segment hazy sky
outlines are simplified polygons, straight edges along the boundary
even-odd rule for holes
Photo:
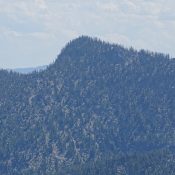
[[[133,46],[139,49],[144,48],[168,53],[175,58],[175,0],[85,0],[5,0],[0,0],[0,67],[5,68],[28,67],[48,64],[52,62],[59,53],[61,48],[70,40],[80,35],[86,35],[98,37],[104,40],[122,44],[126,46]]]

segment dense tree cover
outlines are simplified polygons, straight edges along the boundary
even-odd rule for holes
[[[80,165],[74,165],[66,168],[62,168],[57,174],[64,175],[64,174],[79,175],[127,175],[125,174],[134,175],[141,175],[164,174],[173,175],[175,171],[174,161],[174,157],[171,155],[174,154],[170,151],[164,150],[157,150],[153,152],[149,152],[142,154],[143,153],[136,154],[138,153],[127,155],[116,155],[104,157],[99,160],[87,162],[87,163]]]
[[[87,37],[79,37],[66,45],[54,63],[49,66],[46,70],[25,75],[4,70],[0,70],[0,174],[15,175],[22,174],[26,175],[31,174],[72,174],[85,174],[90,175],[97,174],[127,174],[131,175],[144,174],[173,174],[174,170],[175,122],[175,59],[169,59],[168,55],[141,50],[137,51],[132,48],[127,49],[119,45],[113,45],[98,40]]]

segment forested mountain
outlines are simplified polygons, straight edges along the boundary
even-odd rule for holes
[[[166,55],[159,53],[155,53],[143,50],[137,51],[132,48],[128,49],[118,45],[106,43],[96,39],[83,36],[68,43],[62,50],[53,64],[49,65],[47,69],[42,71],[24,75],[19,73],[9,72],[5,70],[0,70],[0,174],[6,175],[39,175],[58,175],[110,175],[117,174],[140,175],[149,174],[154,175],[174,174],[175,170],[175,69],[175,60]]]

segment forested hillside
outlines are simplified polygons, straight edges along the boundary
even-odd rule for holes
[[[40,72],[35,72],[25,75],[4,70],[0,70],[0,174],[5,175],[31,175],[45,174],[52,175],[68,175],[108,175],[119,174],[138,175],[147,174],[156,175],[173,174],[175,170],[175,83],[175,60],[166,55],[159,53],[155,53],[143,50],[137,51],[132,48],[128,49],[118,45],[106,43],[96,39],[83,36],[68,43],[62,50],[53,64],[49,65],[47,69]]]

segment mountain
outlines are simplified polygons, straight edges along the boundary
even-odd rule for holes
[[[68,43],[62,50],[53,64],[49,65],[43,72],[34,72],[26,75],[2,70],[0,72],[0,174],[15,175],[22,174],[26,175],[30,174],[73,175],[84,175],[127,174],[131,175],[152,174],[173,174],[175,170],[174,162],[175,156],[175,60],[168,57],[170,56],[160,53],[155,53],[143,50],[137,51],[132,48],[128,49],[116,44],[110,44],[90,37],[82,36]]]
[[[11,70],[19,73],[21,73],[26,74],[31,73],[35,71],[40,71],[45,70],[47,66],[40,66],[38,67],[24,68],[19,68],[13,69]]]

